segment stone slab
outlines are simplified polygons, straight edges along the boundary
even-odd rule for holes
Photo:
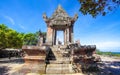
[[[47,64],[46,73],[47,74],[68,74],[73,73],[72,71],[72,67],[71,64],[49,64],[48,66]]]
[[[45,74],[45,69],[46,71],[45,67],[46,69],[46,64],[24,64],[22,67],[15,71],[9,74],[12,75],[25,75],[29,74],[27,75],[31,74],[35,75],[33,74],[40,74],[38,75]]]

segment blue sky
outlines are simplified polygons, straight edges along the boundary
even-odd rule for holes
[[[74,26],[74,40],[80,40],[80,41],[82,45],[94,44],[98,47],[97,48],[103,51],[117,51],[117,53],[120,49],[120,8],[116,9],[105,16],[104,17],[99,15],[97,18],[93,18],[89,15],[83,16],[79,11],[80,4],[79,4],[78,0],[0,0],[0,24],[6,24],[8,27],[13,29],[19,32],[26,32],[24,33],[34,32],[38,31],[40,28],[43,32],[47,31],[47,27],[42,17],[42,14],[45,12],[49,18],[51,16],[59,4],[62,6],[71,17],[74,16],[75,13],[78,13],[79,18],[78,19],[75,23]],[[64,34],[58,32],[58,37],[59,37]]]

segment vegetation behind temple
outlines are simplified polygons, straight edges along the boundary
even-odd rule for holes
[[[36,33],[21,33],[9,28],[4,24],[0,24],[0,49],[9,48],[21,48],[23,44],[24,45],[36,45],[38,41],[39,34],[38,30]],[[43,35],[46,35],[46,32],[42,32]]]
[[[39,32],[38,31],[35,33],[21,33],[9,28],[4,24],[0,24],[0,49],[11,48],[21,48],[23,44],[24,45],[36,45],[38,42]],[[115,54],[111,52],[103,52],[97,49],[96,52],[97,54],[102,55],[115,56],[119,56],[120,58],[120,54]],[[46,32],[42,32],[43,35],[46,36]]]
[[[96,52],[97,54],[101,55],[114,56],[120,57],[120,53],[108,52],[103,52],[97,49]]]

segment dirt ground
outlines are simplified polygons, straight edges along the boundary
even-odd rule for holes
[[[11,59],[7,58],[0,58],[0,75],[9,75],[9,71],[12,70],[10,69],[16,66],[22,65],[24,62],[22,58],[20,58],[12,57]]]
[[[103,72],[103,75],[120,75],[120,58],[118,57],[102,56],[100,56],[102,61],[103,62],[99,62],[102,63],[98,65],[101,71],[102,74]]]
[[[102,62],[100,62],[98,66],[100,70],[100,74],[98,75],[120,75],[120,58],[105,56],[101,56],[100,55]],[[11,72],[17,70],[17,67],[21,68],[22,67],[24,62],[22,58],[18,58],[14,57],[10,59],[6,58],[0,58],[0,75],[10,75],[10,71]],[[85,74],[78,73],[76,74],[71,74],[74,75],[83,75]],[[30,75],[38,75],[36,74],[27,74]],[[69,74],[67,75],[72,75],[70,74]],[[12,68],[12,71],[11,70]]]

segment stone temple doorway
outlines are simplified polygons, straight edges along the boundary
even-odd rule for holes
[[[56,44],[54,45],[58,45],[58,41],[61,42],[61,45],[64,45],[64,32],[60,30],[58,30],[56,36],[57,40],[56,38]]]
[[[46,43],[50,45],[56,45],[56,38],[57,40],[56,35],[58,30],[59,30],[63,31],[64,45],[66,45],[70,43],[73,43],[73,30],[74,22],[77,20],[78,16],[76,13],[74,17],[70,17],[65,11],[66,10],[62,10],[64,9],[59,5],[58,7],[51,17],[48,18],[45,13],[44,15],[43,13],[43,17],[47,25],[47,32]]]

